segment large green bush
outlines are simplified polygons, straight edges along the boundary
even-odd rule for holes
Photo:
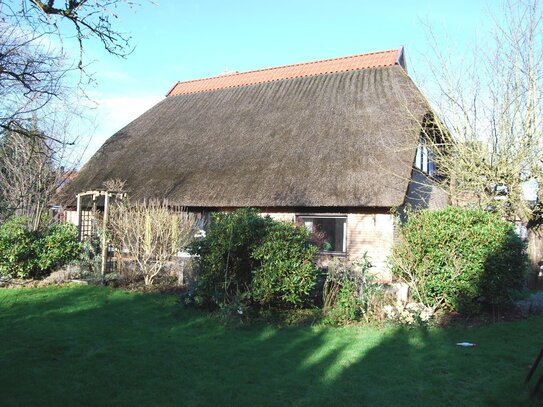
[[[310,236],[306,229],[290,224],[277,222],[268,217],[262,218],[255,209],[245,208],[229,213],[217,213],[213,215],[206,237],[193,243],[189,249],[195,256],[195,262],[199,275],[192,299],[199,305],[218,307],[232,306],[232,304],[252,305],[297,306],[303,304],[308,298],[317,278],[317,271],[313,263],[317,248],[310,243]]]
[[[252,254],[253,259],[259,261],[260,265],[254,272],[251,292],[252,300],[261,305],[284,305],[300,306],[307,302],[316,283],[318,271],[314,261],[318,248],[310,242],[311,235],[307,228],[290,223],[282,222],[275,222],[269,226],[265,237],[259,246],[255,248]]]
[[[241,295],[246,294],[249,290],[252,277],[252,272],[257,266],[256,262],[251,256],[252,251],[260,244],[266,233],[267,227],[272,219],[261,217],[255,209],[243,208],[230,213],[213,213],[206,236],[202,239],[196,241],[189,247],[189,251],[195,255],[195,264],[198,270],[198,279],[194,295],[194,301],[199,305],[219,306],[233,302]]]
[[[393,273],[396,277],[409,283],[412,295],[427,305],[463,312],[477,311],[483,304],[502,305],[510,303],[512,291],[522,288],[527,263],[524,244],[516,234],[512,225],[493,213],[477,210],[449,207],[442,210],[434,211],[428,210],[409,214],[409,220],[401,228],[401,238],[394,248],[391,260]]]
[[[66,224],[55,224],[40,231],[28,231],[29,220],[25,217],[15,215],[0,226],[0,275],[18,278],[40,277],[49,274],[52,270],[79,258],[81,254],[81,246],[77,238],[77,230],[74,225]]]

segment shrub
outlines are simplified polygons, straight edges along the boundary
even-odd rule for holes
[[[71,224],[54,224],[44,232],[40,239],[36,243],[37,265],[40,271],[44,273],[76,260],[80,259],[82,248],[81,244],[78,240],[78,231],[76,226]]]
[[[199,273],[193,299],[197,305],[206,305],[217,306],[228,304],[249,292],[252,276],[252,271],[257,268],[256,260],[251,257],[252,251],[262,242],[267,230],[267,225],[271,223],[272,219],[261,217],[255,209],[243,208],[230,213],[213,213],[207,234],[203,239],[196,241],[189,247],[189,251],[195,255],[195,264]]]
[[[195,256],[194,261],[199,274],[192,298],[196,304],[229,309],[229,305],[234,304],[236,309],[241,305],[286,307],[301,306],[307,302],[316,283],[318,271],[313,262],[318,248],[310,242],[310,233],[303,227],[275,221],[268,217],[261,217],[255,209],[245,208],[229,213],[218,213],[213,215],[206,237],[193,243],[190,250]]]
[[[343,324],[343,323],[354,322],[360,317],[360,303],[357,295],[355,283],[352,281],[346,280],[339,289],[336,296],[335,303],[332,308],[332,312],[328,313],[331,319]]]
[[[380,304],[380,300],[383,296],[383,290],[381,285],[375,281],[375,276],[369,272],[372,266],[366,252],[362,257],[351,262],[345,259],[336,258],[332,260],[328,266],[327,274],[323,289],[323,302],[329,321],[336,323],[344,323],[353,322],[363,317],[367,319],[376,312]]]
[[[259,266],[254,272],[251,288],[251,299],[261,305],[285,305],[300,306],[307,302],[316,283],[318,270],[314,263],[318,248],[310,242],[311,235],[306,227],[284,222],[269,223],[267,232],[263,240],[253,251],[252,258],[259,262]]]
[[[183,211],[174,213],[164,203],[154,202],[143,204],[137,203],[132,205],[128,200],[117,203],[111,207],[109,222],[113,236],[112,243],[118,259],[122,262],[123,256],[123,251],[128,251],[136,266],[136,272],[143,276],[145,285],[152,285],[155,279],[164,269],[173,256],[191,243],[196,232],[196,219],[195,214]]]
[[[0,274],[4,276],[19,278],[28,278],[37,268],[35,252],[35,246],[38,239],[37,233],[27,230],[28,221],[27,217],[17,216],[9,219],[0,226]]]
[[[424,304],[462,312],[470,312],[477,311],[481,304],[504,305],[510,301],[510,292],[522,288],[527,261],[523,243],[515,233],[513,226],[495,214],[478,210],[451,207],[438,211],[427,210],[410,214],[408,222],[401,227],[401,240],[394,248],[391,260],[393,275],[409,284],[413,295]]]
[[[52,270],[79,258],[81,251],[81,247],[77,237],[77,229],[72,225],[60,225],[56,224],[42,230],[33,232],[28,230],[29,221],[27,217],[19,216],[14,216],[0,226],[0,274],[6,276],[20,278],[39,277],[47,274]]]
[[[434,311],[432,308],[420,303],[409,303],[407,304],[397,304],[396,306],[388,305],[384,307],[385,318],[395,323],[405,325],[427,325],[434,316]]]

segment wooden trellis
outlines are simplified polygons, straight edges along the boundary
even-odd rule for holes
[[[118,191],[111,191],[104,190],[100,191],[88,191],[77,194],[77,224],[79,232],[79,239],[82,241],[98,236],[98,221],[102,221],[102,230],[106,231],[108,222],[109,206],[112,201],[116,199],[126,199],[126,193]],[[103,277],[107,271],[109,253],[108,244],[106,233],[102,233],[101,237],[101,273]],[[101,219],[97,218],[100,212],[102,215]],[[89,197],[91,200],[90,204],[88,203]]]

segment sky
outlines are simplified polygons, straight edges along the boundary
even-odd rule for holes
[[[96,125],[89,128],[87,136],[92,138],[82,158],[82,164],[112,135],[162,99],[176,82],[214,76],[229,71],[243,71],[398,48],[404,45],[409,74],[424,79],[425,65],[432,54],[427,38],[428,24],[437,34],[441,45],[466,50],[488,31],[490,15],[499,3],[497,0],[457,0],[453,1],[425,0],[363,0],[309,1],[305,0],[245,1],[206,1],[142,0],[141,6],[132,8],[122,7],[116,10],[115,28],[130,35],[134,51],[126,58],[117,58],[104,51],[98,42],[87,42],[84,56],[97,82],[88,92],[97,105],[93,112]]]

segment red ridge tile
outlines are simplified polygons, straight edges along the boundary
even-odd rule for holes
[[[188,81],[180,82],[173,86],[166,96],[171,96],[244,86],[280,80],[355,70],[378,67],[392,66],[398,64],[403,50],[398,49],[343,57],[303,63],[230,74]]]

